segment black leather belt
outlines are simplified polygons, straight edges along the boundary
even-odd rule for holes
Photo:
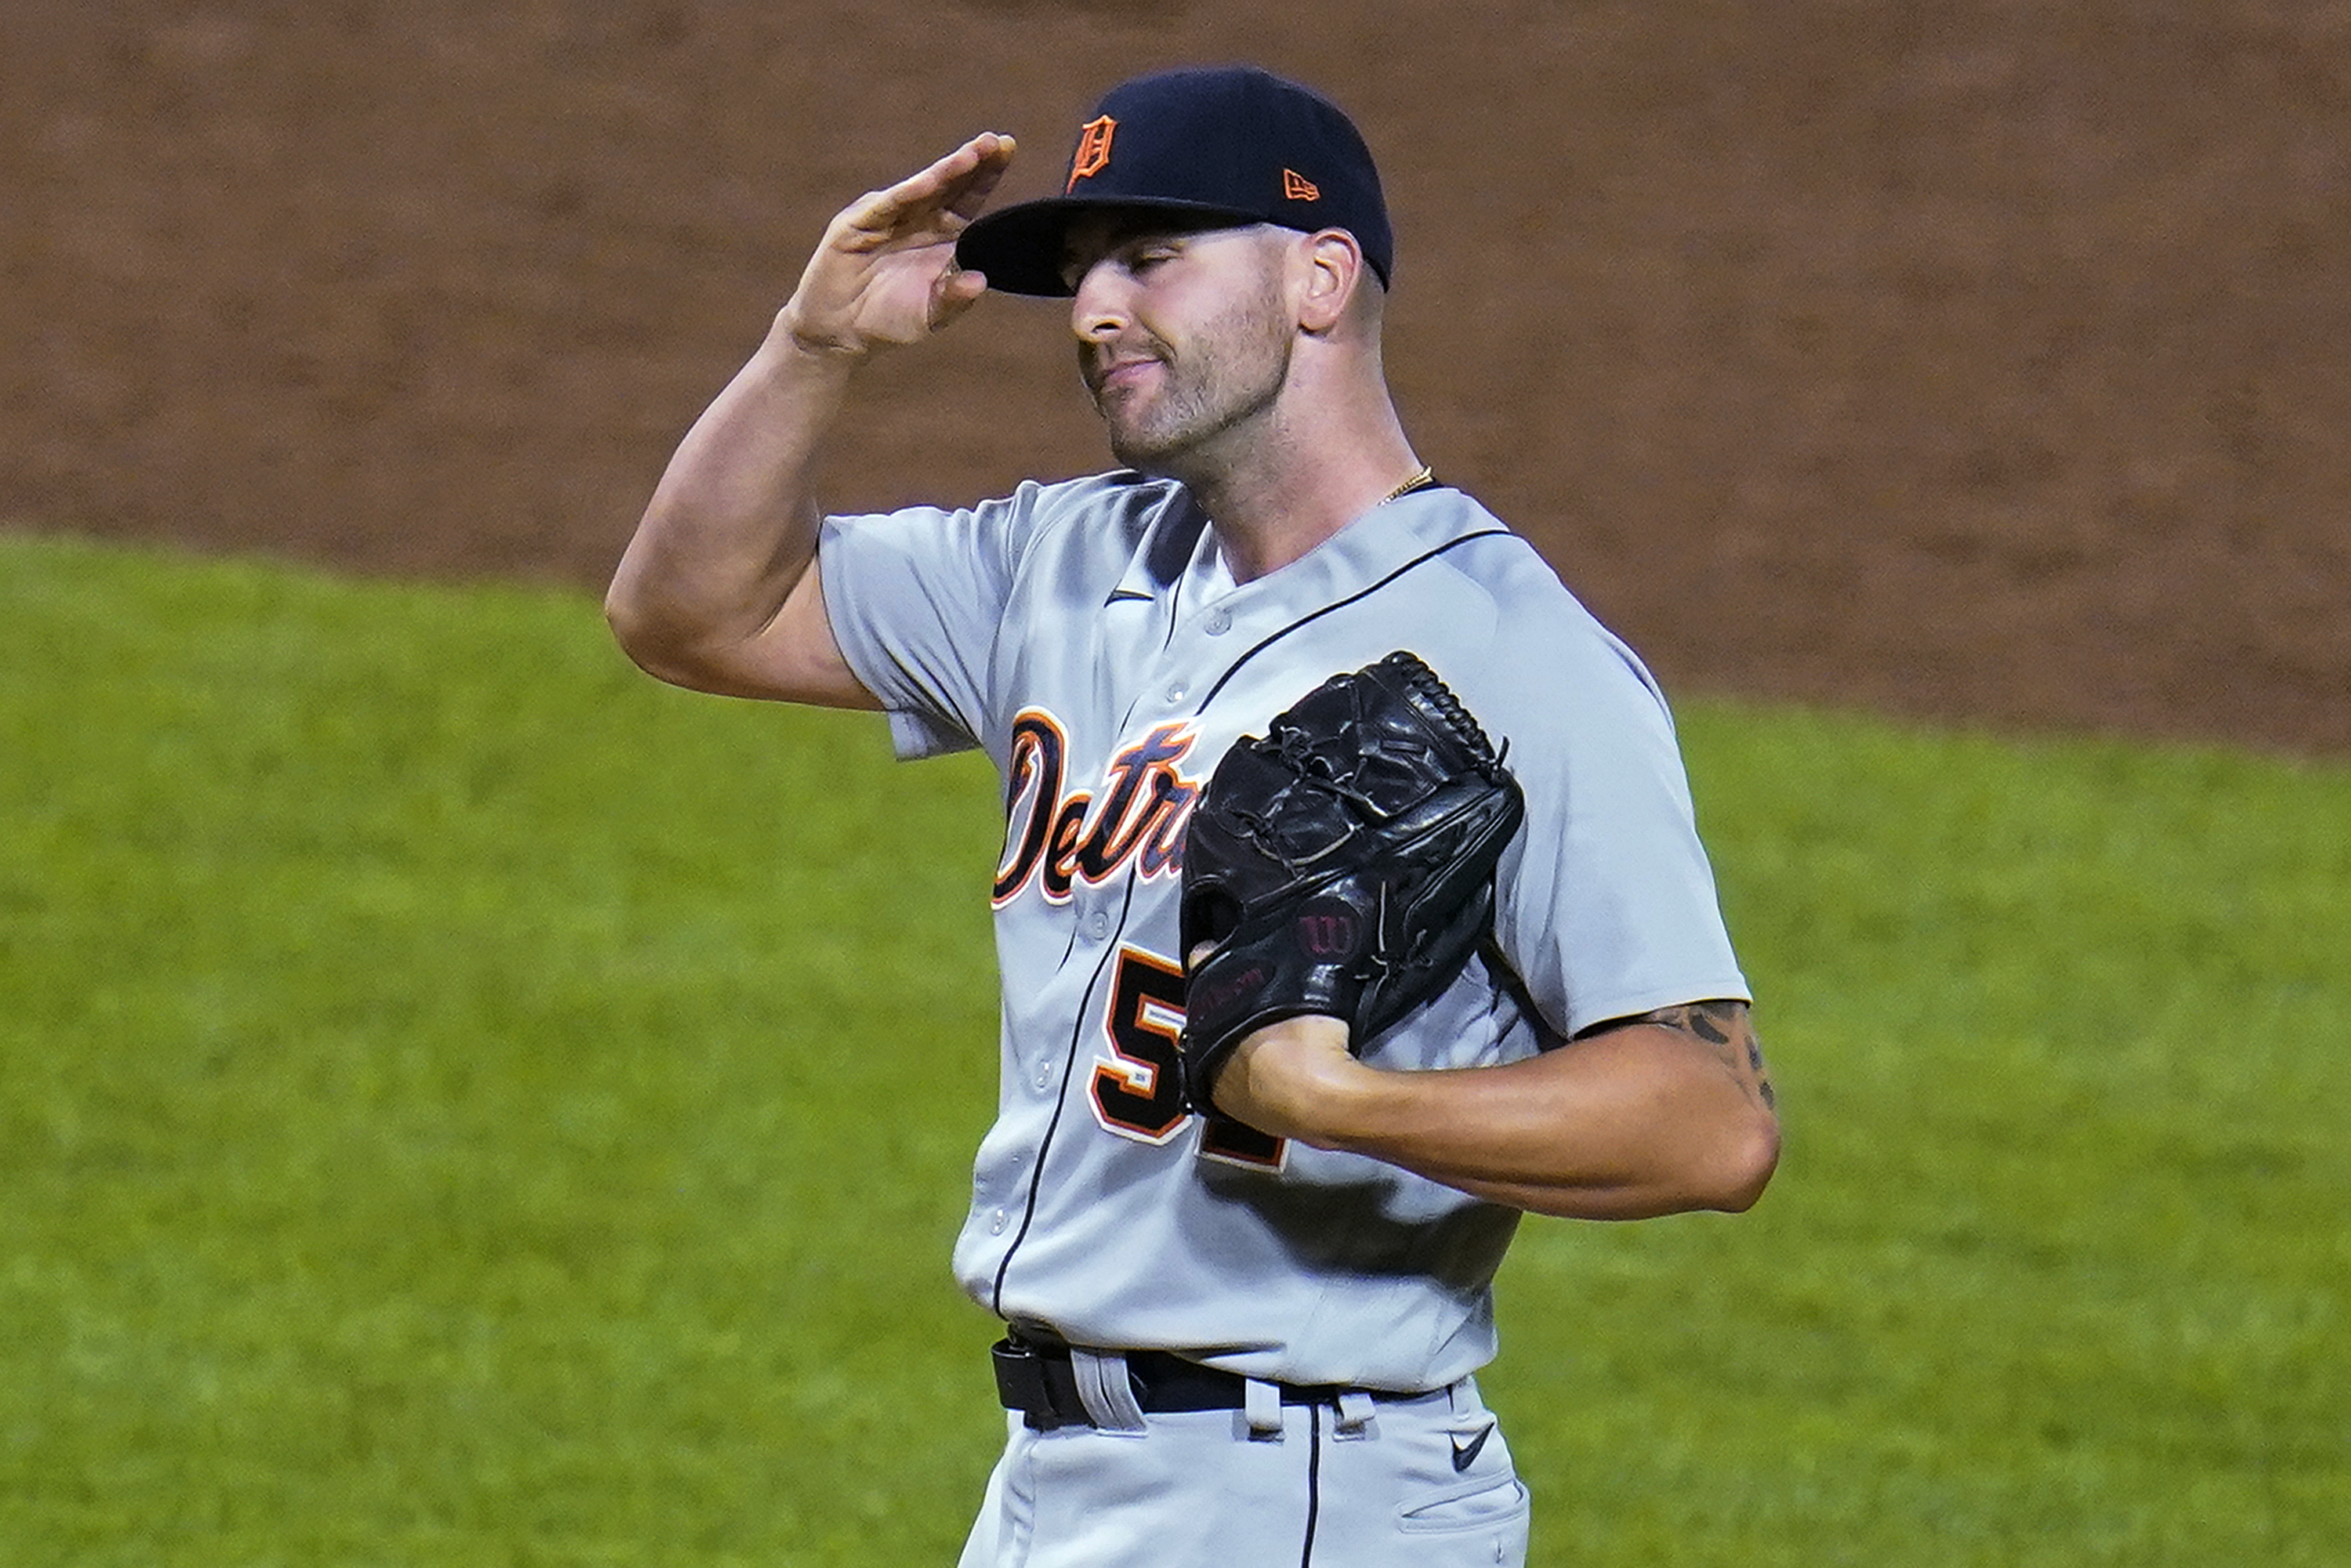
[[[1081,1397],[1069,1349],[1010,1337],[995,1343],[992,1357],[998,1393],[1005,1408],[1021,1413],[1031,1428],[1049,1431],[1063,1426],[1092,1424]],[[1215,1368],[1163,1351],[1139,1350],[1123,1353],[1126,1370],[1140,1410],[1151,1414],[1245,1408],[1248,1379],[1238,1374]],[[1349,1390],[1346,1385],[1276,1385],[1283,1405],[1329,1404]],[[1417,1397],[1367,1390],[1375,1400]]]

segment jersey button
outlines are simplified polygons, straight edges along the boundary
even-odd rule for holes
[[[989,1227],[990,1235],[1001,1235],[1007,1227],[1008,1219],[1005,1210],[998,1209],[992,1216]]]
[[[1187,695],[1187,688],[1179,683],[1169,685],[1165,693],[1165,700],[1171,704],[1178,704],[1184,701]]]
[[[1110,929],[1110,919],[1106,912],[1098,910],[1092,915],[1088,924],[1088,928],[1092,937],[1097,941],[1106,938]]]
[[[1202,627],[1208,636],[1222,636],[1231,629],[1232,619],[1228,612],[1220,608],[1210,612]]]

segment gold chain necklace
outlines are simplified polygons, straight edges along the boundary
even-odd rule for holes
[[[1404,482],[1383,497],[1375,506],[1384,506],[1433,482],[1434,477],[1433,467],[1423,465]]]

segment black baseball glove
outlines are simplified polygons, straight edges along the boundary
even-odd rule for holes
[[[1492,925],[1495,867],[1524,817],[1522,791],[1475,719],[1420,658],[1399,650],[1363,670],[1333,677],[1273,719],[1264,738],[1244,737],[1219,762],[1187,825],[1180,928],[1187,975],[1186,1019],[1179,1040],[1186,1094],[1195,1110],[1209,1111],[1214,1078],[1233,1049],[1252,1031],[1283,1019],[1317,1013],[1346,1020],[1356,1053],[1400,1018],[1451,984]]]

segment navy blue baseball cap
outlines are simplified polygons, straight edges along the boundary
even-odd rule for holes
[[[1384,287],[1391,277],[1394,239],[1375,166],[1364,139],[1343,112],[1313,90],[1253,67],[1221,67],[1175,70],[1134,78],[1110,90],[1081,130],[1062,194],[983,214],[957,239],[956,265],[985,274],[990,288],[1025,295],[1068,298],[1073,291],[1063,279],[1065,235],[1078,218],[1102,210],[1144,210],[1214,226],[1265,223],[1309,233],[1334,227],[1352,233]]]

